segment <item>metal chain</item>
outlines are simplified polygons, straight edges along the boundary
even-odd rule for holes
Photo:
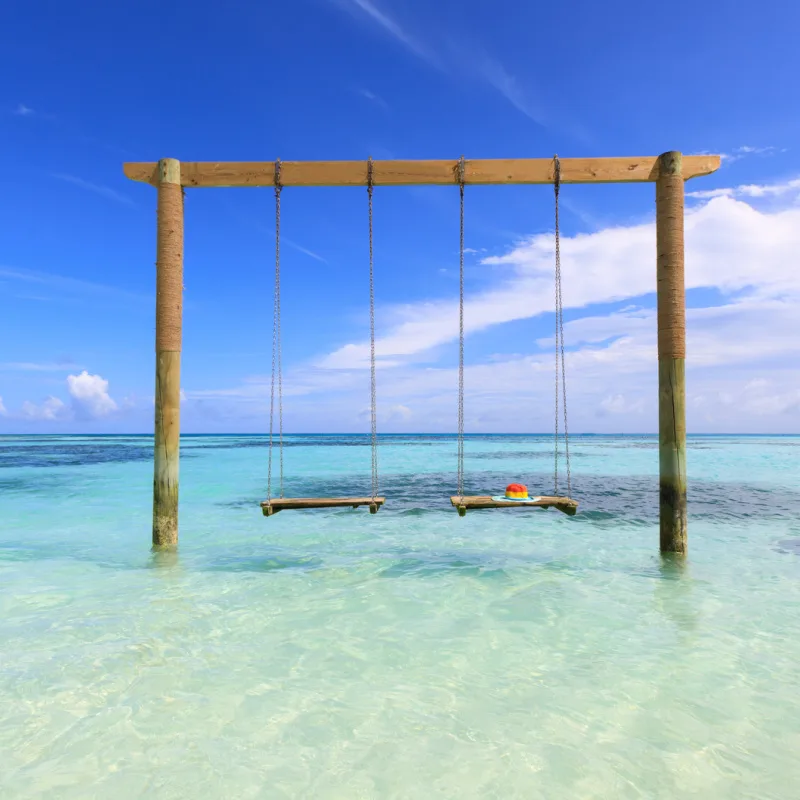
[[[368,186],[369,244],[370,320],[370,358],[371,380],[371,428],[372,484],[372,497],[373,501],[377,498],[379,490],[378,477],[377,410],[376,375],[375,323],[374,280],[373,231],[373,164],[371,156],[368,161]]]
[[[559,437],[559,370],[560,346],[559,291],[560,257],[559,206],[560,176],[560,162],[556,154],[554,158],[554,185],[555,207],[555,340],[554,350],[555,354],[555,399],[554,412],[555,416],[554,433],[554,495],[558,497]]]
[[[554,491],[558,496],[558,467],[559,459],[558,438],[559,416],[559,364],[560,362],[561,396],[563,407],[565,454],[565,462],[567,474],[567,496],[571,496],[571,474],[569,450],[565,358],[563,322],[563,305],[560,242],[559,199],[560,184],[561,180],[560,162],[556,154],[554,160],[555,229],[555,273],[556,339],[555,348],[556,358],[555,387],[555,460]]]
[[[277,328],[277,351],[278,375],[279,432],[279,497],[284,498],[284,437],[283,414],[282,367],[282,327],[281,306],[279,246],[276,251],[278,256],[276,263]],[[278,227],[280,224],[280,199],[278,205],[277,217]]]
[[[464,337],[464,213],[465,163],[463,155],[459,163],[460,220],[459,271],[459,370],[458,405],[458,497],[463,500],[464,492]]]
[[[272,349],[272,365],[270,403],[269,448],[267,500],[271,500],[272,490],[272,474],[274,430],[274,416],[276,371],[278,376],[279,416],[279,460],[280,464],[279,483],[280,497],[283,497],[283,425],[282,402],[282,368],[281,345],[280,296],[280,225],[281,195],[282,185],[280,181],[281,165],[279,159],[275,163],[274,183],[275,189],[275,239],[276,243],[275,258],[274,303]]]

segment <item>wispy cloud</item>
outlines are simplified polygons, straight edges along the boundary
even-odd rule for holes
[[[328,264],[328,262],[325,258],[311,250],[300,245],[290,240],[282,235],[281,240],[298,251],[314,259],[323,263]]]
[[[497,60],[484,54],[478,61],[470,59],[479,76],[490,86],[498,92],[513,106],[519,111],[533,121],[544,126],[548,124],[548,119],[542,107],[533,101],[528,91],[521,87],[517,78],[509,73],[507,69]]]
[[[73,371],[82,367],[72,363],[44,362],[46,363],[26,362],[6,362],[0,364],[0,371],[46,372],[64,372]]]
[[[131,206],[135,205],[130,198],[106,186],[90,182],[78,177],[67,174],[55,173],[52,177],[79,187],[86,190],[123,204]]]
[[[2,396],[0,396],[0,416],[8,416],[8,413],[6,408],[4,404]]]
[[[338,5],[345,8],[352,14],[363,13],[374,23],[378,25],[418,57],[440,68],[442,68],[438,58],[434,52],[415,37],[411,35],[398,23],[369,0],[332,0]]]
[[[770,156],[785,152],[787,148],[780,148],[773,146],[750,146],[746,145],[735,148],[731,153],[721,153],[721,159],[723,163],[730,164],[749,156]]]
[[[388,111],[389,105],[385,100],[374,92],[365,88],[356,89],[358,94],[383,109]]]
[[[370,0],[329,0],[337,6],[344,9],[355,17],[365,17],[401,44],[411,53],[440,71],[454,77],[470,76],[495,90],[520,112],[538,124],[546,125],[548,121],[541,106],[499,60],[487,54],[477,45],[464,46],[449,38],[438,46],[424,41],[421,37],[411,33],[397,21]]]
[[[87,134],[77,126],[66,120],[57,117],[53,114],[32,108],[24,104],[20,104],[10,112],[16,116],[33,118],[51,123],[64,133],[83,143],[98,146],[104,149],[127,158],[134,158],[138,155],[129,149],[104,141]]]
[[[232,218],[241,224],[248,228],[255,228],[262,232],[270,234],[274,236],[274,225],[270,226],[265,224],[262,216],[257,216],[234,205],[229,198],[224,198],[226,206]],[[282,233],[281,236],[281,243],[287,245],[311,258],[326,264],[330,263],[324,257],[312,250],[291,240]]]
[[[19,103],[11,112],[15,116],[29,118],[33,118],[51,123],[57,122],[57,119],[55,115],[38,109],[35,109],[23,103]]]
[[[9,267],[0,265],[0,278],[15,282],[45,286],[57,291],[63,295],[64,293],[76,295],[98,294],[127,300],[148,301],[153,300],[150,296],[128,291],[124,289],[104,284],[43,272]]]

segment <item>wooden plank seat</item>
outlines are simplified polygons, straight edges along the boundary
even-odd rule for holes
[[[385,497],[340,497],[336,498],[273,498],[261,503],[262,511],[265,516],[271,516],[282,510],[290,510],[313,509],[347,507],[357,508],[364,505],[370,506],[370,513],[377,513],[378,509],[385,503]]]
[[[571,516],[577,512],[578,502],[568,497],[556,496],[533,496],[528,500],[507,500],[495,499],[490,496],[451,496],[451,504],[458,510],[459,516],[465,516],[467,509],[514,508],[546,508],[554,507],[561,512]]]

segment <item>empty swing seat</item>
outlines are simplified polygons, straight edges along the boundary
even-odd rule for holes
[[[572,516],[577,512],[578,502],[568,497],[558,496],[533,496],[528,499],[520,500],[497,498],[490,496],[451,496],[451,503],[457,509],[460,516],[465,516],[467,509],[516,508],[531,508],[535,507],[545,509],[553,507],[565,514]]]
[[[377,513],[378,509],[385,503],[385,497],[343,497],[339,498],[274,498],[260,503],[264,516],[271,516],[282,510],[294,510],[350,507],[355,508],[366,505],[370,507],[370,513]]]

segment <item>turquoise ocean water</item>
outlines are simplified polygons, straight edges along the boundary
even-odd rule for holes
[[[689,440],[690,557],[684,570],[658,559],[657,439],[650,437],[576,437],[572,442],[574,494],[582,504],[574,519],[552,510],[471,512],[462,520],[448,504],[456,476],[453,437],[399,436],[381,439],[380,460],[386,507],[374,516],[363,510],[259,513],[268,471],[263,437],[185,437],[181,445],[181,552],[174,558],[149,553],[153,441],[147,437],[0,437],[0,796],[64,798],[676,798],[794,798],[800,781],[800,437],[700,437]],[[288,439],[286,495],[369,494],[369,440],[356,436],[295,436]],[[552,490],[552,443],[548,437],[474,436],[467,439],[467,493],[498,493],[512,480],[525,481],[533,492]]]

